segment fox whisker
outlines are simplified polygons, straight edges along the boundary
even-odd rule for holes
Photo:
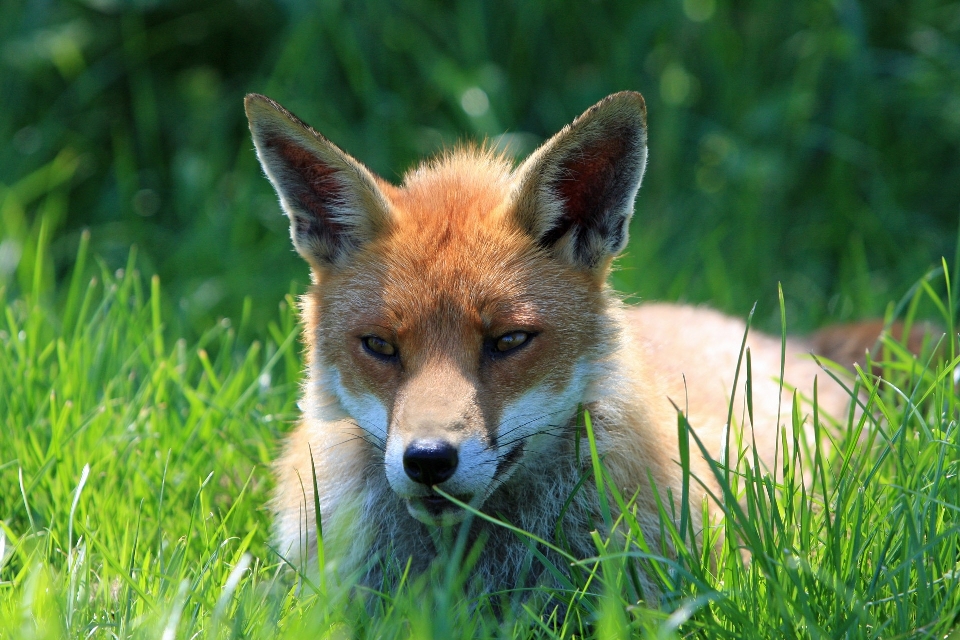
[[[517,424],[503,432],[498,434],[498,439],[509,435],[517,430],[536,422],[542,419],[562,413],[564,413],[568,410],[558,410],[558,411],[536,414],[524,414],[522,417],[536,416],[531,419],[521,423]],[[506,423],[502,421],[498,426],[498,431]]]
[[[497,449],[505,449],[509,448],[514,444],[518,442],[522,442],[538,435],[549,435],[557,438],[574,440],[574,435],[566,432],[566,428],[562,425],[552,424],[532,432],[518,436],[510,440],[503,442],[498,442]],[[554,433],[559,430],[562,433]]]
[[[362,439],[369,444],[382,452],[385,452],[385,442],[373,433],[372,430],[365,428],[360,422],[353,418],[349,418],[342,421],[347,424],[356,428],[361,432],[357,433],[353,433],[354,437]]]

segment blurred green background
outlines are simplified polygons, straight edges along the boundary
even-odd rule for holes
[[[634,219],[631,244],[614,281],[619,290],[643,298],[707,302],[742,317],[757,299],[761,326],[778,326],[776,282],[783,282],[791,330],[803,331],[827,322],[877,315],[941,258],[954,259],[960,199],[960,3],[919,0],[746,1],[674,0],[663,2],[431,2],[423,0],[329,1],[0,0],[0,285],[15,293],[35,286],[37,243],[49,243],[42,278],[61,279],[69,273],[82,229],[91,229],[93,251],[113,269],[124,265],[131,245],[138,245],[141,269],[161,274],[171,313],[187,332],[200,331],[220,315],[239,316],[244,296],[251,296],[257,326],[274,317],[281,295],[308,282],[307,268],[291,249],[285,219],[255,159],[242,111],[242,95],[255,90],[275,98],[386,178],[395,180],[421,157],[463,138],[499,138],[521,156],[607,93],[632,88],[645,94],[649,109],[650,163]]]

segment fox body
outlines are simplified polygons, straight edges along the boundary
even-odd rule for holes
[[[373,582],[389,557],[422,570],[438,555],[438,531],[465,520],[466,511],[438,495],[433,487],[550,541],[560,525],[569,550],[583,558],[597,553],[589,532],[602,523],[595,486],[589,482],[574,490],[590,466],[577,408],[590,410],[597,446],[611,479],[626,496],[634,496],[649,541],[660,535],[655,494],[680,496],[682,471],[678,462],[677,407],[685,411],[689,423],[714,456],[719,455],[731,401],[738,419],[746,415],[741,396],[731,399],[745,323],[705,308],[666,304],[623,305],[606,284],[612,259],[623,247],[647,158],[646,109],[640,93],[624,92],[605,98],[548,141],[518,167],[483,148],[460,148],[409,171],[399,187],[384,181],[267,97],[249,95],[246,108],[258,156],[290,219],[293,245],[311,266],[313,283],[301,306],[308,368],[301,406],[303,415],[276,464],[276,544],[288,560],[301,563],[315,554],[319,504],[328,571],[359,572]],[[754,438],[760,459],[772,466],[781,404],[788,411],[793,387],[809,397],[819,368],[802,340],[787,341],[781,393],[781,339],[754,333],[746,340],[752,356]],[[529,547],[514,533],[475,518],[470,535],[486,539],[474,569],[489,588],[508,587],[537,572],[524,562]],[[821,410],[840,417],[850,397],[822,374],[818,394]],[[692,471],[705,481],[711,476],[705,462],[696,456]]]

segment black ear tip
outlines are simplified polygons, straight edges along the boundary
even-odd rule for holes
[[[252,119],[256,112],[261,112],[276,108],[277,104],[269,98],[261,94],[253,93],[248,93],[244,98],[244,109],[248,119]]]
[[[639,92],[633,91],[622,91],[607,96],[588,111],[617,112],[619,115],[638,119],[640,123],[644,126],[646,125],[646,116],[647,112],[644,98]]]
[[[244,104],[245,112],[249,120],[253,121],[257,119],[268,121],[278,118],[282,120],[287,120],[292,121],[304,129],[309,129],[309,126],[280,104],[274,100],[264,95],[255,93],[248,93],[244,99]]]
[[[614,93],[608,96],[605,100],[617,101],[618,102],[632,103],[645,109],[645,101],[641,93],[630,90],[623,91]]]

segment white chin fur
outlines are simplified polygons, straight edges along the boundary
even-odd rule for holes
[[[411,500],[406,500],[406,504],[408,511],[413,518],[429,526],[450,526],[461,523],[466,517],[468,512],[458,507],[453,507],[442,512],[436,515],[432,514],[421,505]]]

